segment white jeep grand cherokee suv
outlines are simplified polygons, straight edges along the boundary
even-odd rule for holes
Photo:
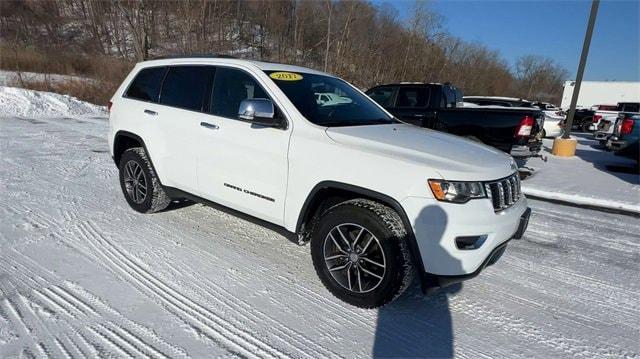
[[[120,171],[120,184],[127,202],[136,212],[151,213],[165,209],[172,199],[185,198],[206,203],[216,203],[272,223],[298,235],[300,242],[310,241],[312,261],[323,284],[337,297],[356,306],[371,308],[387,304],[406,290],[416,272],[425,291],[470,278],[498,259],[510,239],[522,237],[530,212],[521,190],[515,164],[508,155],[472,141],[402,123],[352,85],[331,75],[302,67],[210,56],[160,59],[138,63],[110,101],[110,151]],[[319,103],[317,93],[337,95],[345,101]]]

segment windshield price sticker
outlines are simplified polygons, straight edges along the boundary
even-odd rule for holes
[[[268,75],[273,79],[283,81],[299,81],[303,79],[303,76],[299,74],[295,73],[287,72],[275,72]]]

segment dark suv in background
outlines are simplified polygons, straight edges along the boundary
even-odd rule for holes
[[[377,86],[366,91],[367,94],[401,121],[419,126],[457,135],[489,145],[512,155],[521,168],[530,157],[542,157],[538,154],[542,145],[541,137],[543,126],[544,116],[539,108],[533,107],[529,109],[519,108],[500,108],[464,107],[461,91],[450,84],[428,83],[397,83]]]

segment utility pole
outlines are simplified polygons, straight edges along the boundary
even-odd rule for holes
[[[569,139],[578,98],[580,90],[589,49],[598,10],[600,0],[593,0],[592,3],[588,25],[584,41],[579,65],[569,111],[565,126],[565,130],[562,139]]]

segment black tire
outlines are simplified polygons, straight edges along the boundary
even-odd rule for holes
[[[589,123],[585,122],[581,125],[581,128],[582,132],[587,133],[589,132]]]
[[[406,231],[398,214],[392,209],[374,201],[363,199],[356,199],[337,204],[324,212],[314,226],[311,235],[311,253],[314,266],[317,273],[325,287],[336,297],[352,305],[363,308],[374,308],[382,306],[392,301],[403,293],[412,282],[414,271],[406,237]],[[366,229],[369,233],[369,240],[364,239],[355,245],[353,252],[358,248],[362,251],[360,260],[356,259],[355,263],[346,270],[361,274],[366,286],[360,285],[360,291],[353,283],[354,291],[348,288],[334,277],[329,270],[329,265],[335,268],[340,265],[329,264],[325,259],[325,251],[330,232],[335,233],[336,226],[354,226]],[[384,273],[380,273],[380,268],[363,261],[363,257],[375,255],[374,248],[379,254],[377,261],[381,261],[385,264]],[[357,236],[346,230],[346,236],[353,241]],[[369,275],[372,271],[376,271],[381,276],[375,277]],[[371,242],[376,239],[375,244],[365,248],[366,242]],[[339,260],[346,262],[351,262],[348,256]],[[344,227],[338,227],[339,231],[345,232]],[[372,289],[362,292],[368,286]]]
[[[152,213],[160,211],[164,209],[170,204],[171,200],[162,187],[159,180],[156,175],[145,151],[142,147],[129,148],[122,154],[119,165],[119,177],[122,191],[128,204],[136,211],[142,213]],[[144,197],[142,194],[142,185],[139,191],[134,190],[131,181],[131,176],[126,173],[132,173],[130,168],[135,168],[135,178],[140,179],[137,183],[145,185]]]

